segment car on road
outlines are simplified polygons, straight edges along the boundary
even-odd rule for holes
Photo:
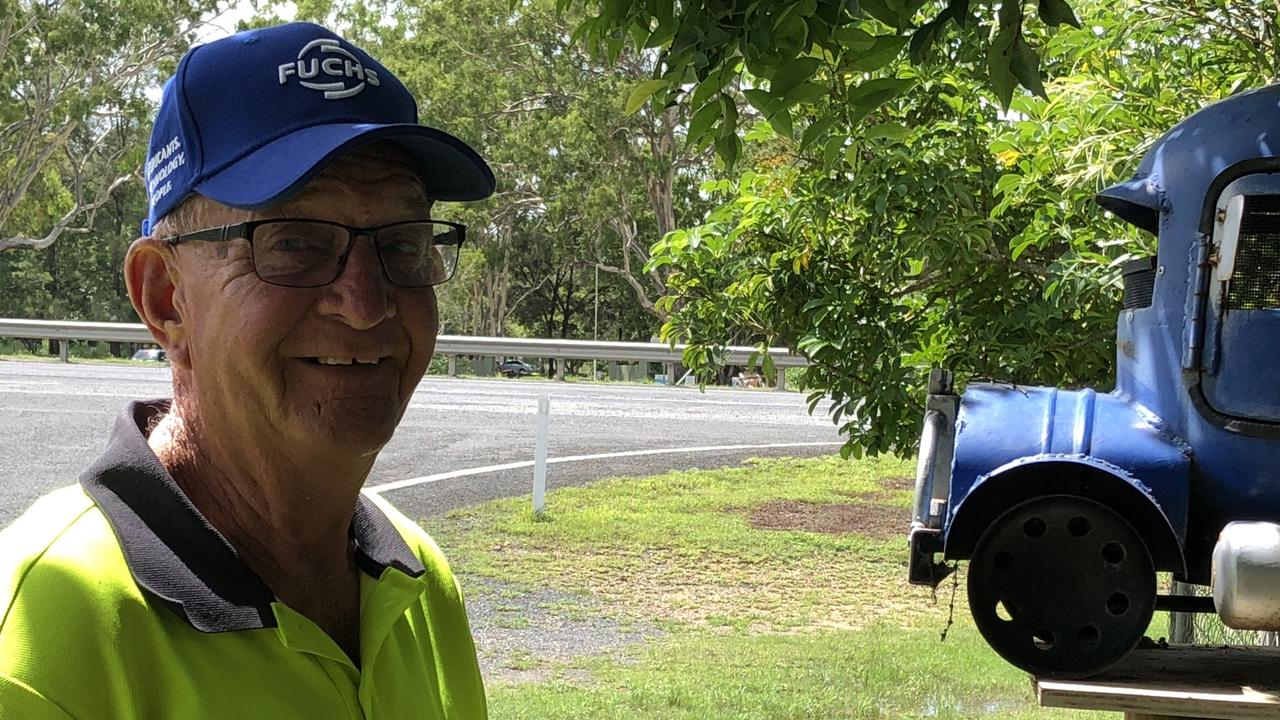
[[[518,378],[523,376],[537,374],[532,366],[520,360],[507,360],[497,364],[497,372],[509,378]]]
[[[136,351],[130,359],[134,360],[164,362],[168,360],[164,349],[154,348],[142,349]]]

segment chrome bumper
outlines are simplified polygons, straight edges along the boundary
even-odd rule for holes
[[[944,548],[944,530],[949,498],[951,469],[955,440],[956,419],[960,398],[952,391],[952,376],[951,371],[936,369],[931,372],[917,468],[912,520],[909,532],[910,551],[909,564],[909,583],[935,586],[950,573],[950,568],[934,559]]]

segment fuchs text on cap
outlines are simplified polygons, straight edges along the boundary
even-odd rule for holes
[[[422,177],[428,195],[435,200],[477,200],[491,195],[496,185],[491,170],[475,150],[451,134],[418,124],[417,103],[398,79],[371,56],[325,28],[307,22],[242,32],[188,51],[165,86],[144,169],[150,209],[143,226],[143,235],[194,191],[227,206],[249,209],[268,207],[288,198],[336,157],[357,146],[388,139],[401,146]]]

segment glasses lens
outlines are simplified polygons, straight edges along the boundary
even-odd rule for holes
[[[253,248],[255,270],[262,280],[273,284],[296,287],[312,287],[324,285],[334,280],[338,272],[341,256],[347,245],[348,235],[344,228],[326,223],[290,220],[265,222],[255,227],[251,240]]]
[[[377,231],[379,250],[389,279],[394,284],[409,287],[422,287],[440,284],[451,277],[456,267],[461,237],[460,231],[453,226],[431,222],[413,222],[386,227]]]

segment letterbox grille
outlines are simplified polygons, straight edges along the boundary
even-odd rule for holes
[[[1246,197],[1233,272],[1228,292],[1228,307],[1236,309],[1280,309],[1280,195],[1256,195]]]
[[[1123,296],[1123,308],[1127,310],[1145,308],[1152,305],[1156,272],[1156,264],[1154,256],[1128,261],[1122,268]]]

